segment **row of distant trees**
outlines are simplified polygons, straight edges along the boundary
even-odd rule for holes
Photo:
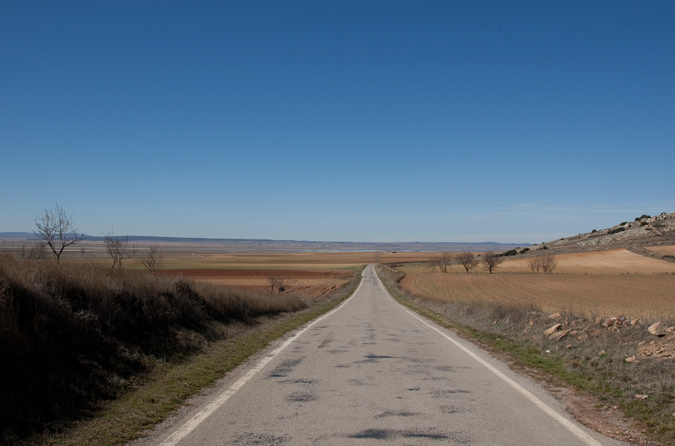
[[[67,247],[74,245],[86,238],[85,234],[79,233],[72,220],[72,214],[69,214],[57,203],[53,209],[46,209],[40,216],[36,216],[34,234],[43,242],[30,250],[29,257],[44,258],[45,246],[49,247],[58,262],[60,262],[62,254]],[[138,252],[138,247],[126,237],[122,238],[114,236],[113,229],[104,235],[104,244],[106,251],[113,261],[112,268],[122,268],[122,260],[134,257]],[[137,258],[138,262],[151,272],[155,271],[161,263],[162,257],[161,246],[151,244],[144,256]]]
[[[498,253],[493,251],[489,251],[477,256],[474,252],[462,252],[454,255],[449,253],[443,253],[429,263],[433,271],[437,269],[442,272],[447,273],[450,266],[456,264],[460,264],[463,266],[467,273],[469,273],[481,264],[482,264],[491,274],[504,259]]]
[[[502,254],[493,251],[489,251],[480,255],[470,252],[461,252],[457,254],[443,253],[429,263],[433,271],[438,270],[446,274],[450,266],[456,264],[460,264],[468,274],[477,267],[482,264],[488,272],[493,273],[505,258]],[[529,258],[528,265],[534,274],[541,271],[545,273],[552,273],[558,264],[553,254]]]

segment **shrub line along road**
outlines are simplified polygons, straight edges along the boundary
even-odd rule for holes
[[[297,445],[380,444],[384,441],[388,444],[525,445],[623,445],[627,444],[603,436],[575,422],[558,402],[535,383],[511,371],[504,365],[473,345],[421,318],[396,302],[387,293],[370,265],[364,272],[362,283],[352,297],[335,310],[309,324],[265,356],[234,383],[208,401],[203,402],[186,414],[173,420],[172,427],[164,426],[137,444],[150,445]]]

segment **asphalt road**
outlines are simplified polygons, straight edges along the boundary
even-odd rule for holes
[[[536,384],[512,372],[504,365],[477,348],[413,314],[390,298],[377,278],[373,266],[368,266],[359,290],[340,307],[270,352],[211,399],[203,402],[151,435],[143,444],[164,445],[310,445],[375,444],[400,445],[429,444],[460,445],[617,445],[626,444],[603,436],[580,425],[564,412],[559,403]]]

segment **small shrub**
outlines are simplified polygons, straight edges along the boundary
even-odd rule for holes
[[[627,229],[624,227],[619,227],[612,229],[608,230],[607,234],[609,235],[619,233],[624,231]]]

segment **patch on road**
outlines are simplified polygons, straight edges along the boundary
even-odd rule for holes
[[[283,362],[272,370],[268,376],[270,378],[285,377],[294,370],[295,367],[301,363],[304,358],[300,358],[294,359],[287,360]]]

